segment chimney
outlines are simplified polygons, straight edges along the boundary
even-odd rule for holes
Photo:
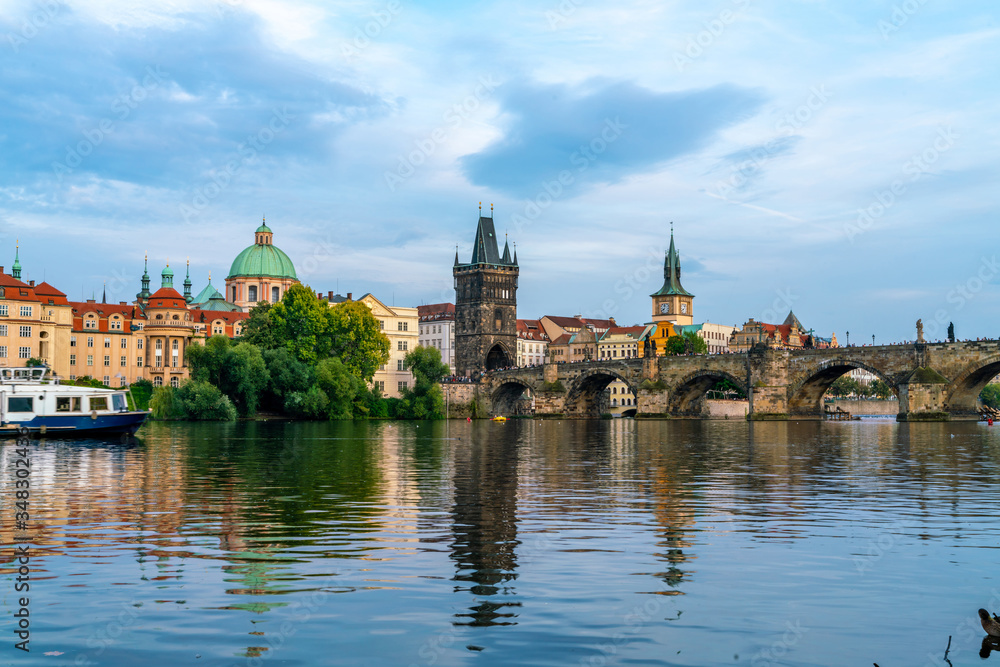
[[[2,266],[0,266],[0,274],[3,274],[4,272],[4,267]]]
[[[348,301],[352,301],[352,294],[353,293],[349,292],[347,294],[347,299]],[[2,267],[0,267],[0,270],[2,270]]]
[[[94,299],[88,299],[87,298],[86,303],[91,304],[96,303],[96,300]]]
[[[120,301],[120,305],[124,306],[128,305],[126,301]]]
[[[33,287],[32,288],[35,286],[35,282],[34,280],[30,280],[29,283],[29,287]]]
[[[333,301],[334,293],[333,291],[328,291],[328,299],[329,301]]]

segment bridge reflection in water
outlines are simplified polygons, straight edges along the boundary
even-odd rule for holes
[[[854,369],[866,370],[885,382],[899,399],[898,421],[974,421],[979,419],[977,400],[981,391],[1000,371],[1000,341],[978,341],[949,343],[928,343],[802,350],[782,350],[758,347],[747,353],[656,357],[559,364],[489,372],[476,387],[476,400],[496,414],[514,414],[526,395],[532,398],[535,415],[571,418],[595,418],[608,411],[605,389],[615,380],[621,380],[636,397],[636,417],[706,418],[705,394],[719,381],[727,380],[749,397],[749,420],[820,420],[824,418],[823,395],[838,378]]]

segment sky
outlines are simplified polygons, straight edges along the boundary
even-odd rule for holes
[[[17,242],[25,279],[46,280],[77,300],[107,291],[109,301],[134,300],[147,252],[154,289],[168,261],[181,282],[188,260],[196,294],[210,278],[218,287],[264,217],[305,283],[319,291],[372,293],[389,305],[409,306],[455,300],[451,272],[456,250],[468,262],[480,207],[516,247],[520,266],[518,316],[567,315],[609,317],[625,325],[649,321],[673,224],[685,289],[695,294],[694,319],[738,326],[749,318],[780,323],[791,308],[808,329],[855,343],[912,340],[919,317],[928,339],[942,338],[951,321],[959,338],[997,337],[1000,269],[997,258],[1000,34],[995,3],[928,0],[660,0],[411,1],[187,0],[153,3],[116,0],[0,1],[0,265],[11,266]]]

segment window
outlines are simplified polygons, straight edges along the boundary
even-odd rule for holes
[[[398,322],[398,330],[401,331],[408,331],[408,322]]]
[[[89,347],[93,347],[94,345],[94,339],[92,336],[88,336],[87,339],[87,346]]]
[[[110,360],[111,359],[110,355],[104,355],[104,366],[108,367],[109,366],[111,365]]]
[[[120,348],[123,349],[127,349],[128,345],[128,339],[124,337],[120,339]]]
[[[142,350],[144,345],[143,339],[139,338],[138,340],[137,338],[137,349]]]
[[[57,397],[56,402],[56,412],[81,412],[81,405],[82,401],[80,397]]]
[[[127,381],[125,377],[123,375],[120,379],[120,386],[123,387],[127,386]]]
[[[84,322],[84,329],[97,329],[97,322],[91,314]]]
[[[384,393],[385,387],[385,382],[383,381],[375,381],[374,384],[380,393]]]
[[[24,337],[30,338],[32,335],[32,327],[23,325],[19,327],[19,336],[23,338]]]
[[[26,346],[21,346],[23,347],[19,347],[19,358],[24,359],[31,359],[31,348]]]
[[[70,354],[69,357],[69,365],[71,366],[75,366],[76,364],[76,354]]]
[[[404,370],[403,365],[403,360],[397,360],[397,369],[398,371],[402,371]]]
[[[105,336],[104,341],[104,347],[106,348],[110,348],[111,346],[111,338]]]
[[[123,366],[123,367],[127,365],[127,359],[125,355],[121,355],[123,356],[120,356],[120,364],[118,365]]]
[[[106,396],[90,396],[89,399],[89,410],[108,410],[108,401]],[[104,377],[107,379],[107,376]]]
[[[379,328],[380,330],[384,330],[384,324],[385,324],[384,320],[378,320],[379,324]],[[6,308],[5,305],[4,308]]]
[[[398,350],[401,351],[407,351],[408,349],[408,341],[398,341]]]
[[[0,358],[6,358],[7,356],[7,346],[0,346]]]
[[[272,303],[277,303],[280,298],[280,288],[276,286],[271,288],[271,299]]]
[[[0,316],[8,316],[8,305],[6,304],[0,304]]]
[[[8,412],[33,412],[33,397],[20,397],[10,396],[8,399]]]
[[[8,334],[8,326],[4,324],[5,325],[0,325],[0,336],[7,336]]]
[[[23,306],[23,304],[20,308],[20,316],[23,318],[28,318],[32,317],[32,306]]]
[[[109,328],[112,330],[122,330],[122,321],[118,319],[112,319],[109,323]]]
[[[398,384],[398,391],[402,391],[408,387],[408,382],[406,381],[399,381]]]
[[[161,376],[155,376],[153,380],[153,385],[156,386],[162,386],[163,382],[163,380]]]
[[[257,286],[248,286],[248,302],[257,302]]]
[[[71,336],[70,341],[70,347],[76,347],[76,338],[75,336]]]
[[[88,366],[92,366],[93,364],[93,355],[87,355],[87,364]]]
[[[138,356],[137,359],[137,367],[142,367],[143,365],[143,356]]]
[[[180,387],[179,386],[179,379],[175,376],[170,378],[170,386],[174,388]]]

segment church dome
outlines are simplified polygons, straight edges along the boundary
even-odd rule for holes
[[[292,260],[281,250],[272,244],[272,230],[263,223],[255,232],[255,244],[244,249],[234,260],[227,278],[246,277],[255,277],[286,278],[298,280]]]

